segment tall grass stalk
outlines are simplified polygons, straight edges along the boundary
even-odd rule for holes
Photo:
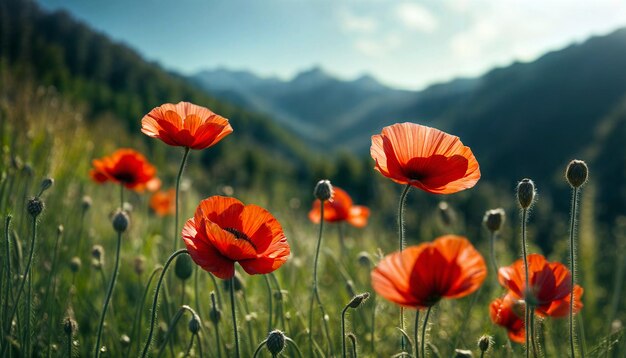
[[[11,265],[10,242],[10,226],[12,218],[12,215],[7,215],[5,221],[5,244],[6,242],[5,251],[5,263],[6,277],[4,287],[5,290],[4,295],[4,301],[2,309],[2,322],[7,322],[9,295],[11,291],[11,284],[12,280],[11,275]],[[1,326],[0,329],[5,330]]]

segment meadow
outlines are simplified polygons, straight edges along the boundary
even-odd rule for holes
[[[345,194],[333,193],[326,181],[292,189],[310,200],[273,198],[273,192],[211,179],[197,152],[217,150],[219,141],[190,150],[174,145],[185,138],[139,140],[142,118],[129,130],[111,116],[85,121],[87,110],[59,95],[55,89],[22,82],[3,72],[0,136],[2,148],[0,194],[0,210],[3,220],[0,298],[3,357],[40,356],[191,356],[220,357],[243,356],[377,356],[486,357],[532,356],[561,357],[571,355],[568,318],[569,294],[569,233],[574,232],[575,246],[579,246],[576,282],[584,288],[583,307],[574,315],[575,357],[623,357],[626,353],[622,327],[624,266],[618,254],[624,251],[624,222],[616,222],[612,239],[589,246],[588,234],[593,228],[593,198],[584,195],[587,185],[579,186],[578,231],[569,229],[570,222],[558,220],[564,234],[556,240],[547,261],[563,263],[558,275],[542,266],[536,274],[550,273],[533,283],[533,296],[517,285],[513,273],[498,282],[493,261],[505,269],[526,254],[543,253],[532,226],[536,215],[545,215],[540,197],[522,183],[508,201],[514,204],[504,212],[492,212],[501,222],[470,220],[493,208],[484,206],[470,216],[451,204],[414,201],[429,192],[449,198],[459,195],[471,198],[480,159],[464,156],[466,172],[456,173],[422,172],[434,176],[430,186],[408,188],[379,175],[388,204],[369,203],[352,217],[333,206]],[[247,204],[256,204],[247,220],[263,227],[257,231],[214,226],[224,212],[209,214],[191,224],[210,239],[196,239],[187,226],[200,201],[217,195],[233,206],[233,197]],[[170,191],[157,202],[147,181],[155,174],[133,161],[120,178],[107,172],[106,165],[92,161],[114,153],[120,147],[132,147],[154,166],[163,190],[175,187],[180,179],[178,210]],[[523,300],[527,293],[538,311],[533,320],[532,348],[527,351],[518,334],[525,312]],[[436,249],[432,243],[436,238],[451,234],[467,237],[460,259],[448,248]],[[517,291],[516,304],[508,311],[510,321],[504,322],[499,310],[493,315],[493,302],[508,291]],[[614,252],[610,280],[600,278],[597,253],[589,247]],[[146,177],[140,186],[122,188],[129,173],[140,170]],[[398,232],[404,252],[414,253],[418,244],[422,251],[390,261],[385,257],[399,250]],[[308,213],[313,206],[336,215],[332,222],[319,223],[320,212]],[[450,158],[434,158],[435,168],[445,168]],[[446,183],[460,179],[472,179],[446,191]],[[249,256],[260,246],[267,247],[265,255]],[[258,235],[269,235],[271,243],[258,241]],[[237,136],[237,122],[232,121],[233,132],[224,136]],[[399,320],[399,300],[404,307],[402,324]],[[421,256],[424,250],[436,255],[429,259]],[[183,172],[180,165],[182,157],[188,158]],[[218,256],[209,241],[221,247]],[[423,260],[420,264],[411,267],[409,260]],[[563,173],[571,158],[563,158]],[[513,188],[521,178],[511,178]],[[440,259],[435,253],[453,258]]]

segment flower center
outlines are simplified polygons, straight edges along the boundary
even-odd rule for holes
[[[135,182],[135,176],[133,173],[127,172],[119,172],[115,174],[115,178],[120,182],[129,184]]]
[[[247,242],[256,250],[258,250],[256,246],[248,236],[240,231],[234,228],[224,228],[225,231],[227,231],[232,234],[235,238],[239,240],[243,240]]]

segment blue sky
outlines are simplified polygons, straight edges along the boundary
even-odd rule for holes
[[[68,9],[73,15],[115,39],[133,47],[148,59],[157,61],[167,68],[187,74],[206,68],[221,67],[250,70],[264,76],[277,76],[286,79],[307,68],[320,66],[333,75],[348,79],[367,73],[392,86],[415,89],[461,76],[476,76],[496,66],[506,65],[516,60],[529,61],[548,51],[626,26],[626,0],[525,0],[430,0],[422,1],[388,0],[38,0],[46,9]]]

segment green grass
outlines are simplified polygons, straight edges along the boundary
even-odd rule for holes
[[[0,214],[13,216],[9,232],[11,279],[6,281],[6,238],[2,235],[1,308],[6,302],[4,294],[9,287],[9,297],[14,297],[26,262],[32,231],[24,203],[38,192],[41,179],[51,176],[56,184],[42,195],[47,207],[38,219],[38,233],[30,294],[31,316],[25,317],[27,299],[20,300],[13,333],[1,342],[11,346],[4,355],[17,358],[29,351],[36,356],[67,356],[68,346],[75,355],[92,356],[99,316],[113,266],[116,235],[109,218],[118,205],[118,188],[112,184],[98,185],[87,179],[91,159],[108,153],[122,144],[148,153],[145,143],[110,116],[87,122],[82,117],[86,112],[60,98],[53,90],[12,83],[4,78],[0,106],[1,179],[0,184]],[[106,319],[102,340],[110,356],[136,356],[146,337],[156,277],[146,289],[152,273],[171,255],[172,216],[162,219],[149,212],[147,195],[127,192],[126,199],[132,206],[130,229],[123,235],[120,272]],[[616,241],[605,239],[593,218],[593,185],[584,189],[581,202],[579,282],[585,287],[583,314],[586,357],[605,357],[607,337],[611,339],[609,357],[623,357],[626,352],[621,326],[626,320],[623,295],[614,296],[622,260],[617,260],[624,251],[625,226],[616,224],[611,235]],[[280,220],[292,249],[292,258],[274,273],[276,280],[270,280],[273,289],[272,326],[291,337],[306,356],[308,351],[307,326],[314,256],[318,227],[307,220],[306,211],[311,204],[272,200],[269,193],[235,186],[235,196],[245,202],[266,206]],[[372,292],[369,277],[371,267],[358,262],[360,252],[368,252],[374,261],[397,248],[397,230],[373,205],[370,225],[364,229],[346,228],[346,254],[341,257],[337,225],[326,224],[319,271],[319,291],[327,313],[334,356],[341,355],[340,313],[355,293]],[[202,328],[199,334],[204,357],[216,356],[215,327],[210,319],[211,292],[217,293],[221,319],[219,323],[222,357],[232,356],[234,344],[227,290],[218,278],[216,287],[208,273],[201,270],[197,272],[198,297],[195,293],[195,274],[183,284],[170,270],[161,299],[152,357],[164,346],[164,356],[186,352],[192,335],[188,329],[189,313],[183,312],[176,327],[167,327],[183,304],[199,313]],[[442,358],[452,356],[455,349],[470,349],[479,357],[477,342],[482,334],[494,335],[495,345],[486,357],[511,357],[505,330],[490,323],[488,302],[504,293],[490,274],[479,291],[463,299],[439,302],[431,314],[427,338]],[[390,356],[399,353],[401,334],[397,327],[398,308],[380,298],[371,297],[364,305],[347,313],[347,331],[357,336],[359,356]],[[490,237],[479,221],[466,219],[480,216],[490,207],[469,207],[480,212],[479,216],[459,212],[451,227],[442,224],[434,207],[410,204],[424,193],[413,190],[407,208],[407,242],[413,245],[446,233],[466,234],[487,259]],[[266,280],[260,276],[249,276],[240,270],[244,288],[237,292],[241,356],[250,356],[268,334],[268,303]],[[222,186],[206,178],[194,151],[184,177],[191,183],[181,196],[181,222],[191,216],[200,199],[223,192]],[[540,345],[546,357],[558,357],[567,355],[567,319],[540,321]],[[506,226],[496,245],[500,265],[508,265],[519,256],[518,214],[509,210]],[[166,146],[148,155],[163,176],[166,187],[173,186],[181,151]],[[567,234],[555,246],[548,259],[567,263]],[[317,318],[313,337],[322,354],[329,355],[321,321]],[[383,180],[381,191],[389,193],[386,201],[396,202],[402,187]],[[91,249],[96,244],[104,246],[104,261],[100,270],[92,264]],[[68,317],[75,319],[79,328],[69,342],[62,322]],[[530,252],[540,252],[537,243],[543,239],[533,234],[533,214],[529,222]],[[405,325],[408,337],[413,337],[413,311],[407,309]],[[70,261],[78,256],[83,264],[76,273],[71,272]],[[84,211],[81,198],[90,196],[94,205]],[[370,331],[374,309],[376,334],[373,343]],[[197,192],[194,183],[208,181],[203,192]],[[523,347],[512,344],[514,355],[523,356]],[[132,330],[135,316],[139,315],[141,329]],[[567,228],[567,222],[555,217],[554,224]],[[136,270],[136,260],[144,260],[144,270]],[[195,357],[199,354],[197,340],[190,351]],[[540,196],[536,215],[544,214]],[[129,348],[121,340],[122,334],[130,338]],[[284,356],[294,356],[296,352],[287,348]],[[597,272],[611,272],[608,280]],[[296,188],[308,194],[313,188]],[[413,223],[417,217],[421,219],[419,228]],[[171,344],[162,345],[167,334]],[[59,224],[65,229],[57,236]],[[9,298],[8,307],[16,304]],[[144,290],[148,295],[142,304]]]

